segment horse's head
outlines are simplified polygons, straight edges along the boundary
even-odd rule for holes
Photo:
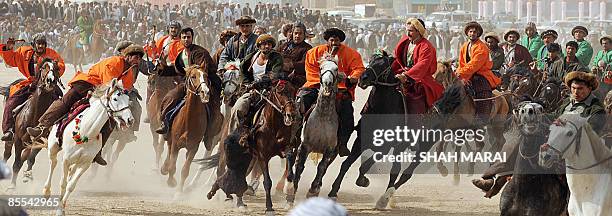
[[[368,87],[377,83],[385,83],[392,84],[399,83],[399,80],[396,79],[393,72],[391,70],[391,65],[395,58],[389,56],[385,51],[381,50],[375,52],[370,58],[368,66],[360,78],[359,83],[359,87],[364,89]]]
[[[544,110],[543,106],[537,103],[526,101],[518,104],[517,107],[513,111],[513,121],[516,127],[524,134],[530,135],[534,135],[540,133],[544,133],[546,129],[546,124]]]
[[[206,68],[202,65],[198,66],[189,66],[186,70],[186,83],[187,91],[195,95],[200,97],[202,103],[208,103],[210,96],[210,90],[208,86],[208,81],[207,72],[202,69]]]
[[[134,122],[134,118],[131,112],[130,107],[130,99],[127,90],[124,89],[121,83],[119,83],[117,79],[113,79],[109,87],[108,88],[104,88],[99,92],[104,92],[101,95],[95,94],[94,97],[98,97],[106,107],[106,110],[109,116],[117,123],[121,130],[127,130]]]
[[[458,80],[456,76],[454,75],[453,68],[452,66],[453,62],[452,60],[447,60],[445,61],[438,61],[436,71],[433,76],[436,81],[441,84],[445,87],[448,87],[453,84],[457,80]]]
[[[337,63],[338,59],[337,56],[332,56],[331,54],[325,53],[319,62],[320,68],[320,84],[321,84],[320,88],[322,95],[327,97],[332,95],[335,96],[337,89],[337,85],[339,81],[343,78],[338,72],[338,67]],[[347,75],[341,74],[345,76]]]
[[[58,82],[61,82],[60,77],[59,71],[59,67],[57,63],[57,61],[47,58],[41,62],[41,63],[39,67],[38,78],[38,88],[41,88],[46,91],[53,91]]]
[[[278,103],[282,112],[283,117],[283,121],[286,126],[291,126],[297,119],[298,109],[296,104],[294,100],[294,96],[296,95],[296,88],[289,82],[281,80],[276,85],[274,89],[274,96],[277,100],[276,103]]]
[[[559,104],[560,101],[561,103],[562,98],[561,93],[562,89],[561,88],[561,84],[557,82],[547,82],[542,88],[538,94],[536,100],[541,102],[544,106],[546,111],[550,111],[551,112],[557,109]]]
[[[510,75],[510,80],[509,84],[508,89],[518,95],[534,93],[531,91],[536,89],[541,77],[542,76],[538,74],[534,74],[528,69],[524,67],[514,67],[507,69],[506,74]]]
[[[223,84],[223,96],[228,97],[235,93],[237,89],[238,91],[239,85],[239,67],[240,63],[237,59],[237,61],[231,61],[227,63],[224,67],[225,71],[222,78]]]
[[[579,116],[578,114],[563,114],[551,124],[549,128],[550,132],[546,143],[540,146],[539,165],[546,168],[550,168],[556,163],[560,162],[562,158],[565,158],[567,154],[576,150],[576,143],[580,142],[580,138],[583,126],[587,121],[587,119]]]

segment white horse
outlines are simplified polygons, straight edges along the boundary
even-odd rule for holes
[[[580,216],[607,216],[612,215],[612,171],[612,152],[592,129],[586,118],[583,118],[576,114],[564,114],[555,121],[550,127],[550,132],[548,140],[546,144],[542,145],[540,150],[539,165],[546,167],[550,167],[564,158],[567,168],[567,180],[570,191],[570,199],[568,205],[569,215]]]
[[[77,118],[69,123],[63,133],[63,142],[60,147],[59,139],[55,136],[58,129],[58,125],[53,126],[48,139],[48,143],[50,163],[51,167],[44,188],[44,195],[48,198],[51,194],[51,182],[54,170],[57,164],[57,155],[60,150],[64,149],[63,165],[63,176],[61,186],[60,204],[57,210],[57,215],[63,215],[69,195],[73,192],[79,179],[90,166],[96,154],[101,150],[102,146],[101,129],[111,117],[115,120],[122,130],[126,129],[133,123],[134,119],[129,109],[129,96],[125,93],[121,84],[114,78],[108,87],[102,86],[95,90],[93,96],[89,99],[90,107],[86,108]],[[80,142],[75,141],[76,134],[80,136]]]

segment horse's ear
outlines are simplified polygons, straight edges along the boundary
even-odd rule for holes
[[[118,79],[117,78],[113,78],[111,81],[111,84],[109,89],[113,89],[117,86],[118,82]]]
[[[333,59],[336,64],[339,60],[337,55],[336,54],[333,58]]]

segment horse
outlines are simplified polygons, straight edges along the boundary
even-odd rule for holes
[[[536,97],[539,93],[544,83],[542,79],[543,73],[534,73],[522,67],[515,67],[508,69],[507,74],[510,74],[510,78],[508,88],[508,90],[519,96],[526,95],[530,97]]]
[[[443,97],[437,102],[440,114],[450,116],[451,113],[455,116],[449,120],[448,128],[459,127],[474,126],[475,112],[475,105],[470,95],[466,92],[465,88],[459,79],[451,69],[450,62],[438,62],[437,72],[434,75],[434,79],[443,84],[446,89],[444,94],[448,97]],[[501,93],[497,91],[493,91],[494,97],[485,100],[494,100],[487,127],[487,132],[489,136],[489,142],[492,145],[491,152],[498,152],[506,141],[503,135],[505,128],[505,124],[510,108],[509,103],[504,95],[511,93]],[[480,141],[475,141],[477,147],[474,149],[469,145],[465,145],[469,152],[480,152],[484,147],[484,142]],[[458,160],[454,165],[454,184],[458,184],[460,180]],[[437,168],[443,177],[448,175],[448,170],[442,162],[437,162]],[[468,168],[469,175],[473,175],[475,163],[470,161]],[[442,143],[435,148],[438,154],[443,151],[446,143]],[[456,153],[461,150],[462,146],[455,146]]]
[[[555,167],[545,168],[538,165],[538,158],[539,146],[545,142],[548,131],[548,122],[543,108],[540,104],[527,101],[521,102],[513,112],[513,129],[518,131],[518,154],[514,166],[512,180],[508,182],[501,194],[500,201],[500,209],[501,215],[539,215],[557,216],[561,215],[566,211],[567,203],[569,196],[569,190],[562,173],[560,174],[563,170]]]
[[[41,149],[32,150],[32,142],[25,128],[35,126],[38,122],[38,120],[55,99],[57,99],[61,93],[61,89],[58,93],[58,83],[61,82],[60,77],[59,68],[56,61],[46,58],[41,63],[37,75],[38,79],[34,82],[30,88],[36,88],[28,99],[15,114],[15,132],[13,144],[16,156],[13,165],[13,174],[11,184],[9,188],[14,189],[16,186],[17,175],[21,169],[25,160],[28,159],[28,169],[24,171],[23,178],[24,183],[33,180],[32,173],[32,168],[35,162],[35,157]],[[10,148],[4,150],[10,152]]]
[[[51,194],[51,183],[54,170],[57,164],[57,155],[62,149],[64,150],[63,165],[63,174],[61,186],[60,203],[57,210],[57,215],[64,215],[67,202],[70,195],[74,190],[79,179],[85,173],[92,163],[93,158],[101,150],[102,146],[101,129],[108,121],[113,121],[118,124],[121,130],[125,130],[133,123],[134,119],[129,109],[129,97],[117,79],[113,79],[109,86],[101,86],[96,89],[89,101],[90,106],[81,112],[78,117],[70,121],[62,134],[63,139],[62,144],[56,135],[59,125],[54,125],[51,130],[48,140],[48,152],[50,160],[50,168],[43,192],[45,197],[49,198]]]
[[[550,81],[543,84],[539,91],[535,93],[534,100],[542,103],[545,112],[549,113],[553,113],[561,104],[566,96],[567,96],[563,86],[560,81]]]
[[[395,60],[385,52],[373,54],[367,68],[360,78],[358,86],[364,89],[372,85],[372,88],[362,115],[363,116],[371,114],[405,114],[404,106],[401,93],[397,89],[400,83],[395,77],[395,75],[391,70],[391,63]],[[352,146],[351,153],[342,164],[338,175],[332,185],[332,188],[328,195],[329,198],[336,200],[338,195],[337,194],[341,186],[343,179],[351,166],[366,149],[361,148],[366,146],[361,144],[362,135],[361,130],[357,129],[357,137]],[[363,165],[360,168],[358,177],[356,183],[358,186],[365,187],[369,186],[369,180],[365,178],[365,174],[371,165]],[[401,167],[399,163],[394,163],[389,181],[388,188],[392,187],[396,180]],[[361,123],[361,119],[355,128],[360,128]]]
[[[271,158],[277,156],[289,158],[293,148],[291,140],[292,136],[292,128],[295,123],[298,110],[293,98],[297,90],[289,82],[283,81],[279,81],[269,93],[261,92],[257,90],[253,90],[255,94],[258,94],[264,104],[260,110],[255,114],[253,141],[241,141],[249,144],[242,144],[240,145],[249,147],[249,151],[256,162],[255,166],[259,166],[264,178],[264,186],[266,193],[266,215],[274,215],[274,210],[272,206],[271,190],[272,186],[269,170],[269,162]],[[208,195],[209,200],[213,196],[223,182],[223,178],[219,178],[212,188]],[[245,162],[238,170],[244,170],[239,181],[245,183],[246,176],[244,171],[248,170],[249,164]],[[227,151],[228,158],[234,158],[238,155],[228,155],[235,151]],[[243,205],[240,193],[239,196],[238,208]],[[237,172],[234,170],[230,171],[228,170],[226,175],[231,175],[228,173]],[[248,188],[243,185],[244,191]],[[228,166],[230,170],[234,168]],[[233,163],[229,160],[228,163]]]
[[[219,144],[218,156],[219,158],[216,170],[216,175],[218,179],[225,171],[226,164],[225,155],[225,140],[232,129],[230,129],[230,118],[232,106],[235,102],[238,96],[238,90],[240,86],[239,78],[240,78],[239,70],[240,60],[227,62],[224,68],[227,70],[223,73],[222,80],[222,96],[221,113],[223,116],[223,120],[220,133],[213,139],[213,145]],[[194,188],[198,186],[197,182],[205,169],[201,168],[197,170],[195,176],[189,184],[188,188]],[[204,157],[210,157],[212,152],[213,151],[206,151]]]
[[[168,154],[160,171],[162,175],[168,175],[167,185],[171,187],[177,187],[177,182],[173,175],[176,173],[176,162],[179,150],[183,148],[187,149],[186,160],[181,171],[181,178],[177,188],[177,197],[182,195],[185,183],[190,171],[191,164],[199,148],[199,144],[203,140],[208,151],[213,150],[211,145],[213,136],[206,134],[207,128],[211,126],[209,124],[211,117],[207,107],[210,97],[210,92],[207,74],[204,65],[193,65],[186,68],[185,85],[187,93],[186,94],[183,107],[179,110],[169,127],[167,142],[168,150]]]
[[[91,62],[96,62],[100,59],[102,55],[106,50],[108,46],[106,41],[104,37],[108,31],[106,24],[106,21],[102,20],[96,20],[93,27],[93,31],[91,36],[90,47],[89,51],[87,53],[88,57]]]
[[[85,64],[98,61],[106,50],[108,46],[104,36],[108,30],[106,29],[105,25],[105,21],[101,20],[96,20],[95,24],[94,22],[93,32],[91,36],[90,47],[86,54],[82,47],[77,47],[77,44],[80,44],[81,37],[79,32],[73,35],[68,37],[68,40],[64,50],[62,52],[62,56],[65,56],[66,62],[69,62],[74,65],[75,71],[83,71],[82,65]],[[67,58],[68,55],[71,58]]]
[[[612,215],[612,182],[612,152],[598,136],[587,121],[588,119],[575,114],[562,114],[550,127],[550,132],[548,136],[548,140],[540,148],[538,163],[544,167],[551,167],[559,163],[566,166],[567,170],[566,176],[570,192],[570,196],[568,206],[568,211],[569,215],[585,216],[595,216]]]
[[[161,135],[155,132],[161,125],[161,111],[160,113],[163,98],[169,91],[175,87],[176,83],[175,84],[176,77],[170,77],[160,76],[155,73],[148,77],[148,85],[147,89],[148,95],[147,94],[148,99],[146,105],[147,113],[147,117],[149,120],[149,129],[151,133],[153,140],[153,145],[155,153],[155,160],[156,162],[152,170],[158,171],[160,169],[161,159],[164,149],[165,140]]]
[[[67,44],[65,48],[63,50],[61,55],[65,57],[66,63],[71,63],[74,67],[76,72],[77,71],[83,71],[83,67],[82,65],[86,63],[86,59],[85,54],[82,48],[78,48],[76,45],[80,40],[80,34],[76,34],[69,37],[68,38]]]
[[[325,53],[319,62],[320,66],[320,88],[316,102],[309,116],[305,117],[304,123],[301,134],[302,141],[297,150],[295,166],[295,173],[293,176],[292,166],[288,177],[293,183],[293,188],[289,188],[286,200],[291,207],[295,199],[295,194],[298,188],[299,181],[301,177],[307,157],[310,152],[319,153],[323,153],[323,157],[318,164],[317,172],[315,177],[307,194],[307,197],[318,196],[322,183],[322,179],[330,163],[334,160],[338,153],[337,146],[338,139],[337,132],[339,126],[338,117],[336,110],[336,96],[338,92],[338,82],[344,77],[338,73],[337,56],[333,57],[330,53]]]

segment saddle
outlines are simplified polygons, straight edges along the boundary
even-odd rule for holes
[[[58,124],[58,129],[55,135],[58,139],[61,147],[61,143],[63,143],[63,136],[62,136],[68,124],[78,116],[86,109],[90,107],[89,100],[89,96],[86,97],[80,100],[71,107],[71,111],[63,117],[56,121],[56,124]]]
[[[176,103],[166,114],[164,117],[164,124],[165,124],[167,128],[171,128],[172,123],[174,119],[178,113],[185,104],[186,101],[184,97]]]

